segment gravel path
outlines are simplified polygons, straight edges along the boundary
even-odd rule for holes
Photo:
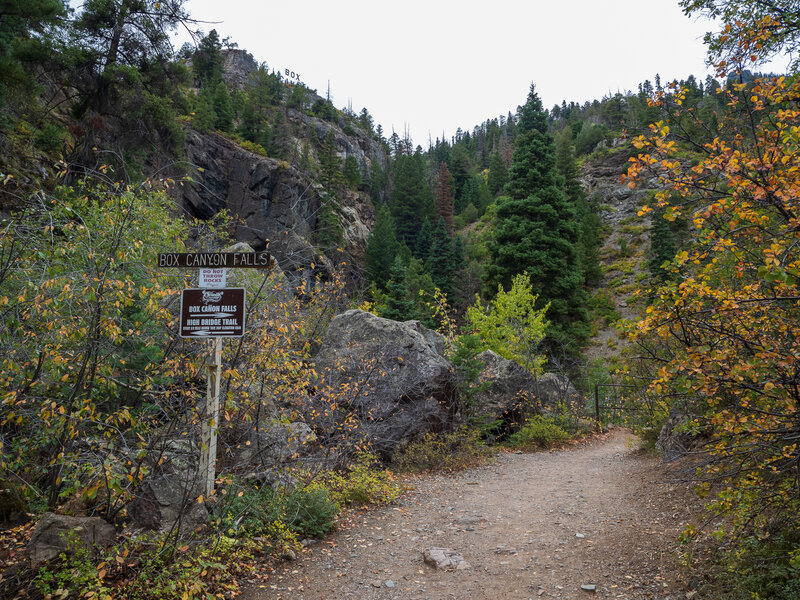
[[[285,563],[266,584],[250,586],[243,596],[246,600],[410,599],[466,599],[609,598],[677,600],[685,597],[676,573],[677,557],[669,552],[690,511],[686,485],[667,485],[653,458],[635,450],[635,437],[620,429],[565,451],[500,455],[495,464],[450,476],[428,476],[412,480],[412,489],[392,506],[346,516],[338,533],[309,547],[296,562]],[[423,562],[423,550],[437,546],[457,551],[469,565],[467,569],[439,571]],[[594,593],[581,586],[595,586]]]

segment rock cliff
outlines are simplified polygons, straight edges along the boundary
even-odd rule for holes
[[[185,213],[205,220],[225,209],[240,222],[234,229],[234,237],[260,251],[267,246],[289,277],[313,264],[324,269],[331,264],[331,258],[312,245],[325,192],[313,175],[324,140],[332,130],[338,158],[343,162],[350,156],[355,158],[363,178],[367,179],[376,164],[384,174],[388,166],[388,157],[381,144],[364,131],[351,125],[344,115],[337,113],[332,122],[318,118],[302,107],[277,107],[288,126],[284,131],[290,156],[287,161],[266,157],[247,150],[228,137],[217,133],[202,133],[188,126],[184,150],[193,182],[183,187],[177,200]],[[361,190],[345,190],[340,193],[334,211],[340,223],[347,263],[359,265],[365,251],[367,238],[374,222],[374,209],[368,193]],[[242,50],[225,50],[223,54],[226,81],[230,87],[246,89],[249,76],[258,68],[253,56]],[[304,150],[312,169],[300,169],[300,163]],[[304,105],[309,106],[322,99],[312,92]]]

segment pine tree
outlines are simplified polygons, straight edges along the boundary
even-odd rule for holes
[[[425,264],[426,269],[430,274],[435,285],[449,298],[454,297],[454,275],[457,267],[454,263],[454,256],[452,242],[447,232],[445,223],[443,218],[439,218],[433,231],[432,242],[430,252]]]
[[[446,229],[448,235],[453,235],[455,229],[453,217],[454,208],[453,206],[452,183],[452,178],[445,162],[441,162],[437,177],[435,205],[436,216],[444,221]]]
[[[233,118],[234,114],[232,102],[226,86],[221,79],[215,86],[212,100],[215,114],[214,127],[222,132],[229,132],[233,130]]]
[[[572,140],[571,129],[567,127],[558,134],[556,141],[556,157],[557,169],[562,178],[564,192],[568,200],[574,207],[579,228],[578,238],[576,246],[583,275],[585,282],[594,283],[599,281],[602,275],[602,271],[599,259],[599,251],[601,243],[601,220],[593,205],[587,201],[585,192],[578,179],[579,173]]]
[[[321,183],[330,196],[337,199],[344,181],[341,169],[341,161],[338,156],[336,146],[333,129],[329,129],[324,141],[320,154],[320,173]]]
[[[59,0],[4,0],[0,9],[0,84],[0,109],[6,97],[17,88],[25,88],[31,81],[31,76],[35,70],[29,67],[48,55],[54,38],[45,31],[66,13],[65,4]]]
[[[394,183],[391,194],[391,205],[392,213],[395,223],[398,240],[404,243],[415,253],[417,237],[424,220],[433,216],[433,195],[426,179],[423,158],[419,152],[412,155],[400,155],[396,158],[394,173]]]
[[[217,83],[222,79],[223,68],[221,51],[222,45],[218,34],[216,30],[212,29],[209,34],[203,37],[200,41],[192,59],[192,64],[195,75],[200,83],[200,87],[207,87],[211,89],[215,88]]]
[[[506,184],[508,177],[508,170],[502,156],[498,151],[491,156],[489,167],[489,171],[487,185],[492,195],[495,196],[502,190]]]
[[[430,275],[425,269],[423,263],[419,259],[411,258],[407,266],[406,279],[408,287],[409,297],[414,303],[415,316],[424,326],[435,330],[439,325],[436,320],[434,311],[431,305],[431,301],[434,297],[436,287]]]
[[[343,178],[351,189],[358,189],[362,181],[361,175],[357,160],[354,155],[348,155],[345,161],[343,169]]]
[[[344,179],[341,170],[341,162],[337,154],[333,130],[329,128],[320,153],[320,178],[324,190],[317,220],[317,230],[315,236],[315,244],[326,249],[330,249],[341,246],[343,241],[343,234],[341,224],[337,215],[337,202],[344,183]]]
[[[409,292],[407,280],[407,272],[402,260],[399,256],[395,258],[391,271],[391,277],[387,285],[387,296],[386,303],[383,308],[379,311],[381,317],[398,321],[404,321],[417,318],[413,300],[409,298]]]
[[[429,219],[425,219],[419,232],[417,238],[415,249],[413,253],[414,257],[426,263],[429,257],[433,243],[433,231],[434,227]]]
[[[365,254],[365,262],[368,280],[384,291],[387,283],[391,277],[391,269],[399,247],[395,234],[393,221],[387,205],[379,205],[376,212],[376,219],[374,228],[368,238]]]
[[[574,208],[561,190],[562,180],[557,174],[555,151],[552,137],[547,133],[547,115],[532,85],[526,103],[519,111],[518,135],[506,191],[510,196],[498,198],[493,235],[487,244],[490,256],[486,269],[486,291],[492,295],[500,285],[509,290],[515,274],[527,272],[541,306],[550,303],[548,314],[552,324],[551,335],[565,343],[576,342],[579,346],[587,337],[585,295],[581,287],[583,282],[576,247],[578,232]]]
[[[213,104],[213,98],[210,92],[206,90],[201,90],[200,94],[198,95],[193,119],[194,126],[201,132],[208,133],[213,130],[217,119]]]

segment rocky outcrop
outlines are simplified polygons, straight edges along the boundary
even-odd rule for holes
[[[62,552],[74,550],[76,544],[92,549],[109,547],[113,545],[116,536],[115,527],[98,517],[74,517],[49,513],[45,513],[36,525],[27,547],[27,552],[32,568],[36,569],[44,563],[56,557]]]
[[[250,53],[245,50],[232,48],[233,49],[225,49],[221,51],[223,71],[223,79],[229,88],[244,89],[250,82],[250,77],[258,68],[258,64]]]
[[[195,170],[194,182],[183,187],[180,202],[187,213],[202,219],[209,219],[225,208],[238,219],[233,231],[234,238],[262,251],[268,246],[283,271],[289,275],[307,267],[312,263],[324,265],[326,261],[309,242],[316,226],[316,216],[322,198],[305,175],[282,161],[263,157],[245,150],[223,136],[216,134],[204,134],[189,128],[186,137],[186,157]]]
[[[304,108],[276,106],[270,108],[283,123],[280,133],[283,145],[289,148],[287,160],[268,158],[244,149],[227,137],[214,133],[204,134],[187,126],[184,147],[193,182],[183,185],[178,194],[178,201],[187,214],[207,220],[225,208],[240,221],[233,233],[237,240],[247,243],[257,250],[269,249],[295,286],[299,272],[310,273],[312,264],[325,270],[331,261],[313,246],[313,234],[318,228],[317,216],[324,200],[320,185],[306,172],[299,170],[300,156],[305,155],[312,165],[317,161],[326,137],[332,132],[337,154],[342,161],[354,156],[364,179],[368,179],[375,166],[387,173],[389,158],[381,144],[366,132],[352,124],[345,115],[335,112],[330,121],[316,117],[306,108],[324,99],[309,91]],[[344,190],[338,196],[334,210],[339,222],[349,262],[358,263],[364,255],[367,239],[374,222],[374,209],[368,194],[364,191]],[[230,49],[223,51],[224,77],[229,87],[246,88],[252,74],[259,66],[245,50]]]
[[[333,319],[314,361],[320,380],[320,390],[323,395],[326,389],[337,395],[337,400],[356,415],[360,422],[360,430],[369,440],[374,450],[387,458],[400,443],[419,437],[429,431],[439,431],[451,425],[454,394],[452,365],[438,352],[432,336],[425,336],[418,331],[419,325],[413,322],[403,323],[381,318],[361,310],[349,310]]]

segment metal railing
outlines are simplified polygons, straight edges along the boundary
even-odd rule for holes
[[[630,406],[618,405],[606,405],[600,403],[600,395],[599,391],[601,387],[612,388],[638,388],[639,386],[632,384],[619,384],[610,383],[606,384],[595,384],[594,389],[594,403],[596,427],[599,431],[601,428],[601,409],[635,412],[640,410]]]

